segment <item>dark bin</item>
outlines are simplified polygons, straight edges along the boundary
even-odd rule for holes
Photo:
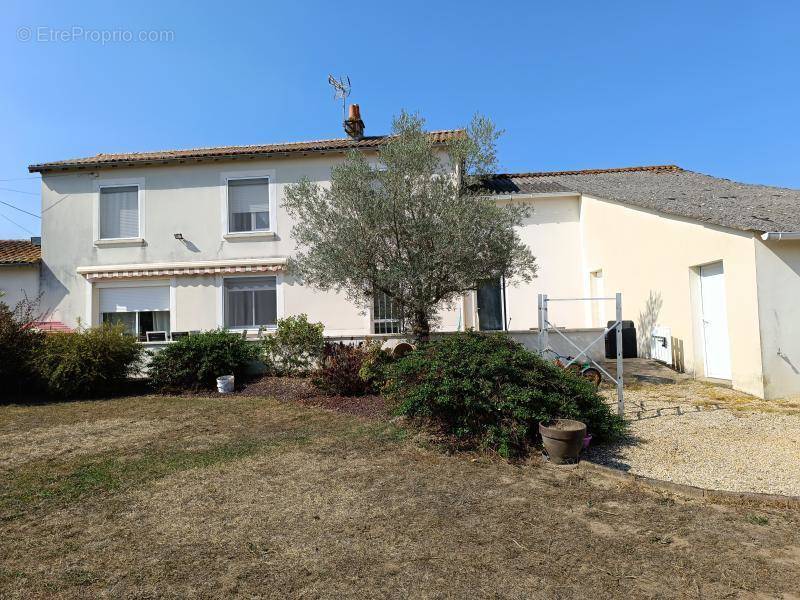
[[[623,358],[637,358],[638,354],[636,336],[636,330],[633,321],[622,320],[622,348]],[[617,346],[616,343],[616,330],[613,329],[606,334],[605,341],[605,357],[608,359],[616,359]],[[608,321],[607,327],[613,326],[614,321]]]

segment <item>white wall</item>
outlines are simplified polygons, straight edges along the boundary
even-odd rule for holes
[[[76,268],[89,266],[271,258],[284,258],[290,256],[295,246],[289,235],[292,225],[288,215],[281,207],[285,185],[305,177],[325,185],[329,182],[331,165],[343,159],[340,155],[285,159],[255,160],[142,168],[107,169],[97,173],[89,172],[44,174],[42,181],[42,203],[45,216],[42,223],[43,253],[42,288],[45,293],[44,301],[59,320],[74,326],[78,319],[86,320],[88,292],[86,280],[76,273]],[[223,236],[223,201],[221,177],[224,172],[250,173],[262,170],[273,170],[277,195],[277,233],[274,239],[253,238],[227,239]],[[144,179],[144,245],[107,246],[95,245],[94,217],[97,179]],[[286,314],[306,312],[317,315],[330,327],[347,331],[357,328],[361,331],[368,326],[368,320],[361,310],[339,295],[300,289],[299,285],[287,281]],[[207,309],[212,287],[208,277],[180,283],[177,295],[178,312],[187,311],[177,316],[179,326],[199,329],[216,322],[216,313]],[[184,242],[174,239],[174,233],[183,233]]]
[[[582,246],[580,222],[580,204],[577,196],[554,196],[531,199],[526,201],[533,211],[517,230],[523,242],[530,247],[536,259],[538,267],[537,277],[529,283],[509,282],[506,288],[506,307],[509,330],[524,330],[538,327],[537,299],[538,293],[546,293],[553,297],[579,297],[584,295],[580,275],[582,271]],[[584,309],[580,303],[554,303],[551,312],[552,321],[559,326],[572,327],[581,327],[585,326]],[[467,298],[465,311],[467,326],[477,328],[477,318],[474,298]]]
[[[763,397],[764,383],[762,375],[754,234],[710,225],[586,196],[582,201],[582,224],[584,235],[584,251],[588,268],[583,274],[588,287],[588,270],[603,268],[606,294],[623,293],[623,317],[636,323],[641,346],[646,345],[650,326],[657,324],[671,327],[674,345],[682,351],[682,361],[687,372],[704,377],[703,345],[698,320],[697,267],[722,260],[725,273],[726,302],[733,388]]]
[[[0,289],[3,293],[0,300],[12,308],[22,299],[27,298],[33,300],[39,295],[39,264],[33,265],[23,265],[17,266],[5,265],[0,266]]]
[[[774,241],[764,242],[759,239],[756,243],[759,311],[759,321],[761,325],[761,342],[764,377],[765,397],[769,399],[800,395],[800,241]]]

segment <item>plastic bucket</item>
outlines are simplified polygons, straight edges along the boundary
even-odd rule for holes
[[[217,378],[217,388],[219,393],[230,393],[234,391],[234,375],[226,375]]]

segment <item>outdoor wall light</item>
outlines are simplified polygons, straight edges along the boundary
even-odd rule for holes
[[[181,242],[184,238],[182,233],[176,233],[175,232],[174,237],[177,240],[181,240]]]

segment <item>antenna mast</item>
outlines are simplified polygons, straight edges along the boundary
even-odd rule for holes
[[[334,88],[334,100],[339,100],[340,98],[342,102],[343,120],[345,120],[347,116],[346,109],[346,102],[351,90],[351,86],[349,76],[344,76],[337,79],[330,73],[328,77],[328,83]]]

